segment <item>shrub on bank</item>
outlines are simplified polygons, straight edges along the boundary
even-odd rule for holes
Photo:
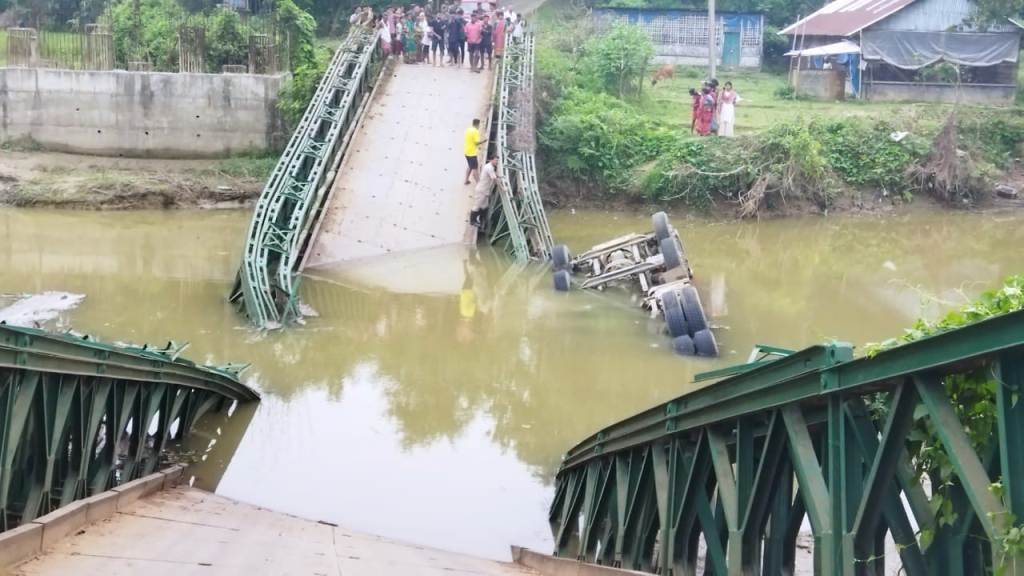
[[[632,168],[657,156],[673,139],[672,134],[640,114],[624,102],[607,94],[590,92],[571,88],[556,104],[538,136],[550,168],[559,175],[614,189],[621,187],[629,176]]]

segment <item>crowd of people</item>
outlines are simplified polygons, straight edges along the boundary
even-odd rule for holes
[[[702,136],[717,135],[727,137],[733,137],[735,128],[735,106],[741,99],[735,91],[731,82],[726,81],[720,90],[717,78],[713,78],[703,82],[699,91],[692,88],[689,91],[692,101],[691,133],[695,133]]]
[[[386,57],[393,57],[400,63],[427,63],[436,66],[464,66],[468,56],[470,71],[477,72],[492,68],[494,60],[503,56],[506,34],[515,42],[521,41],[525,33],[526,22],[519,14],[490,2],[480,2],[467,14],[459,2],[441,5],[440,10],[434,11],[428,6],[414,5],[410,7],[393,6],[376,16],[370,7],[358,7],[349,19],[352,24],[373,27],[378,33],[382,48]]]

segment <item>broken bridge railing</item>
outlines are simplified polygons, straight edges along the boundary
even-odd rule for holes
[[[300,279],[298,271],[326,197],[377,79],[382,63],[377,31],[357,26],[349,34],[335,53],[311,101],[278,161],[257,201],[247,235],[240,268],[229,298],[258,328],[272,328],[299,317],[298,294]]]
[[[508,33],[495,84],[490,131],[493,144],[489,153],[498,155],[500,177],[504,185],[504,190],[492,195],[487,217],[487,234],[489,243],[503,248],[506,253],[521,262],[533,259],[544,261],[549,260],[553,242],[537,181],[534,147],[533,81],[534,77],[534,37],[530,33],[517,43]]]
[[[0,324],[0,527],[0,531],[13,528],[70,503],[154,472],[168,443],[184,440],[200,417],[210,411],[226,410],[236,402],[259,401],[259,394],[239,382],[238,375],[245,366],[207,367],[179,357],[184,347],[172,343],[163,348],[109,345],[84,337]]]
[[[813,573],[825,575],[884,574],[886,553],[897,553],[904,575],[1020,574],[1024,571],[1024,549],[1019,540],[1024,512],[1024,404],[1017,399],[1024,384],[1024,310],[981,321],[854,360],[851,346],[838,343],[815,346],[796,352],[767,348],[745,365],[699,375],[696,380],[723,379],[609,426],[569,450],[558,473],[550,520],[557,556],[660,574],[688,575],[705,565],[705,574],[795,574],[798,535],[806,517],[813,535]],[[992,437],[974,438],[984,428],[972,418],[962,422],[946,384],[979,369],[997,385]],[[940,464],[914,471],[924,449]],[[910,432],[924,428],[938,441],[927,442]],[[896,546],[886,549],[887,534]],[[944,497],[934,495],[941,485]]]

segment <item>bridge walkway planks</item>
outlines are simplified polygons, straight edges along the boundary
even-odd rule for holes
[[[437,67],[427,64],[397,64],[393,63],[356,135],[349,154],[340,168],[305,260],[305,268],[316,268],[398,252],[419,250],[474,241],[476,235],[467,223],[472,201],[473,185],[463,185],[466,165],[462,148],[464,132],[474,118],[481,118],[481,132],[485,134],[486,110],[491,96],[492,72],[472,73],[467,68]]]
[[[143,573],[149,576],[214,576],[252,574],[320,574],[326,576],[449,576],[453,574],[488,576],[521,576],[535,573],[524,567],[402,543],[264,509],[185,486],[164,491],[141,500],[133,507],[92,525],[67,538],[39,557],[15,568],[14,574],[26,576],[136,576]]]

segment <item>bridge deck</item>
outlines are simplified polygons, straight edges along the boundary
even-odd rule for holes
[[[468,226],[468,214],[471,208],[472,187],[463,184],[466,165],[462,151],[463,133],[474,117],[483,119],[490,95],[492,74],[488,72],[475,74],[464,68],[397,64],[386,74],[335,181],[323,215],[305,262],[306,267],[319,267],[396,252],[416,250],[472,241],[475,236]]]
[[[16,568],[14,573],[20,575],[109,576],[146,574],[150,576],[199,574],[206,576],[249,574],[320,574],[326,576],[360,576],[383,575],[424,576],[459,574],[490,576],[518,576],[535,573],[523,567],[405,544],[267,510],[187,487],[178,487],[141,500],[133,508],[90,526],[63,541],[42,556]]]

